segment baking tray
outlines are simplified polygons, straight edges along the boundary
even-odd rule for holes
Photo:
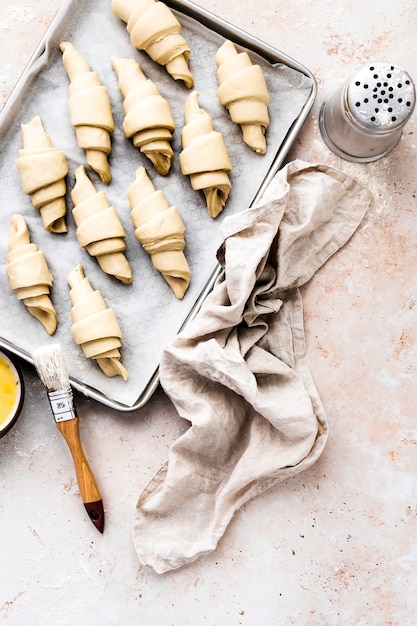
[[[190,64],[200,96],[199,103],[212,115],[216,129],[223,131],[232,161],[232,192],[225,209],[215,221],[208,216],[203,197],[193,191],[179,170],[177,155],[180,149],[179,132],[183,122],[183,104],[190,91],[180,86],[142,52],[132,49],[125,25],[111,13],[109,0],[74,0],[64,2],[0,114],[0,314],[1,318],[0,345],[32,364],[31,351],[42,343],[59,341],[64,344],[71,383],[79,391],[105,405],[121,411],[132,411],[144,406],[159,384],[158,365],[163,347],[195,316],[221,271],[216,259],[216,252],[221,240],[221,223],[228,215],[253,205],[282,165],[308,115],[316,97],[316,80],[307,68],[285,54],[188,0],[167,0],[166,4],[176,13],[192,51]],[[79,151],[62,102],[67,93],[68,81],[57,49],[61,40],[71,40],[98,75],[109,92],[116,124],[111,161],[116,171],[110,186],[102,186],[89,172],[98,191],[104,188],[110,201],[117,209],[127,232],[127,255],[134,273],[132,286],[119,285],[98,270],[96,262],[78,247],[70,214],[71,203],[67,194],[69,234],[64,236],[47,234],[28,197],[23,194],[14,163],[21,142],[20,125],[40,111],[46,132],[51,136],[54,146],[65,151],[69,163],[68,192],[71,187],[71,174],[83,162],[83,152]],[[163,279],[154,272],[149,260],[134,237],[125,191],[139,165],[145,166],[156,187],[163,190],[169,202],[178,206],[186,226],[186,253],[192,272],[191,284],[183,300],[177,301]],[[167,178],[155,175],[148,163],[121,133],[122,101],[110,62],[111,55],[135,58],[171,104],[177,128],[173,144],[176,160]],[[267,156],[256,155],[242,143],[239,127],[231,123],[227,113],[217,100],[214,53],[225,39],[230,39],[263,67],[271,97]],[[82,264],[94,287],[101,290],[106,301],[115,311],[123,331],[122,359],[130,374],[128,383],[118,379],[107,379],[94,363],[87,362],[71,338],[68,287],[62,275],[78,263]],[[23,213],[28,224],[32,239],[45,254],[55,279],[52,296],[60,321],[56,335],[50,338],[10,292],[5,275],[9,217],[15,212]]]

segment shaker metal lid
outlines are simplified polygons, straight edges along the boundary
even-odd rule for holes
[[[359,124],[367,129],[377,132],[393,131],[406,123],[415,108],[415,90],[413,82],[408,73],[394,64],[386,62],[372,62],[363,66],[353,75],[348,83],[346,92],[347,104],[352,118]]]

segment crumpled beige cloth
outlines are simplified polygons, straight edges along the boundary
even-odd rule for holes
[[[224,242],[218,251],[218,259],[223,268],[213,289],[194,319],[165,349],[160,367],[160,382],[182,417],[190,422],[190,427],[171,447],[168,460],[140,494],[134,514],[133,538],[139,560],[160,573],[182,566],[215,549],[234,513],[245,503],[271,486],[308,468],[318,459],[325,445],[328,429],[325,415],[306,360],[300,288],[349,239],[361,221],[371,201],[371,194],[350,177],[325,165],[312,165],[298,160],[288,164],[276,174],[257,205],[225,219],[223,225]]]

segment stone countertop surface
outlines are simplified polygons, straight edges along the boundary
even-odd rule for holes
[[[179,570],[159,576],[139,563],[132,541],[133,510],[139,493],[167,458],[170,445],[187,429],[160,388],[142,409],[124,414],[76,394],[85,451],[98,476],[106,513],[106,531],[100,536],[84,513],[68,452],[54,424],[42,385],[29,364],[21,363],[27,386],[23,413],[14,428],[0,442],[0,622],[13,626],[123,626],[130,624],[169,626],[414,626],[417,612],[417,262],[417,185],[416,114],[408,121],[399,145],[385,158],[368,164],[343,161],[325,146],[317,124],[322,99],[360,65],[369,61],[390,61],[405,69],[416,80],[415,34],[417,30],[417,5],[405,1],[325,0],[289,2],[260,0],[245,3],[205,0],[204,7],[304,64],[317,78],[317,99],[287,158],[328,164],[354,176],[373,193],[376,202],[350,241],[302,288],[308,361],[329,421],[330,436],[323,454],[311,469],[274,487],[244,506],[234,517],[216,551]],[[0,5],[0,106],[3,106],[60,5],[60,0],[18,0]]]

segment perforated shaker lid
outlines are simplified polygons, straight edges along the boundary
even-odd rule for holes
[[[404,125],[411,115],[415,106],[415,90],[413,82],[408,73],[397,66],[387,62],[370,63],[361,67],[351,78],[347,86],[347,102],[352,117],[362,126],[376,132],[393,131]]]

